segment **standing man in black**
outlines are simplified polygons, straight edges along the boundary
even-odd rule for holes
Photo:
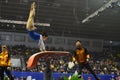
[[[79,68],[78,74],[81,75],[82,71],[82,70],[84,67],[92,73],[96,80],[99,80],[94,72],[90,66],[88,62],[90,57],[90,55],[88,51],[87,52],[87,48],[86,50],[82,45],[81,41],[77,40],[75,44],[76,44],[76,49],[74,53],[73,54],[72,59],[73,61],[77,61]]]

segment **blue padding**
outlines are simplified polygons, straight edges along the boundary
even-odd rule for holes
[[[36,72],[14,72],[16,71],[12,72],[13,75],[18,78],[24,77],[27,78],[27,76],[32,76],[32,79],[40,80],[44,80],[44,73]],[[68,77],[73,74],[68,74],[58,73],[54,73],[52,74],[53,80],[58,80],[59,77],[63,77],[66,76]],[[110,80],[111,77],[115,77],[117,76],[113,74],[109,75],[105,74],[107,75],[102,75],[98,74],[97,76],[102,80]],[[88,77],[91,77],[93,79],[91,80],[95,80],[95,79],[92,74],[84,74],[82,75],[84,79],[84,80],[88,80]]]
[[[40,80],[44,80],[44,74],[39,72],[12,72],[12,73],[15,77],[20,78],[21,76],[27,78],[27,76],[32,76],[32,79]]]

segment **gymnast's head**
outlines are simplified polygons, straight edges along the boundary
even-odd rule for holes
[[[42,32],[42,37],[44,42],[48,37],[48,34],[46,32]]]

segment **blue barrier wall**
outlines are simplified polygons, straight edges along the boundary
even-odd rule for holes
[[[44,80],[44,74],[39,72],[12,72],[12,73],[15,77],[20,78],[22,77],[27,78],[27,76],[32,76],[32,79],[40,80]]]
[[[25,77],[26,78],[28,76],[32,76],[32,79],[40,80],[44,80],[44,73],[36,72],[12,72],[13,75],[18,78]],[[58,80],[59,77],[68,76],[72,74],[66,74],[58,73],[54,73],[52,74],[53,80]],[[109,75],[99,75],[101,74],[97,75],[101,80],[110,80],[111,77],[115,77],[117,75],[111,75],[113,74]],[[84,79],[84,80],[88,80],[88,77],[91,77],[93,79],[91,80],[95,80],[92,74],[84,74],[82,75]]]

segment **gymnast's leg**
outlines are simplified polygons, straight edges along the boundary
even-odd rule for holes
[[[31,5],[29,16],[26,26],[26,29],[29,31],[33,31],[35,28],[34,23],[35,11],[36,5],[34,1]]]
[[[36,27],[35,28],[34,23],[35,11],[36,5],[34,1],[31,5],[29,16],[26,26],[26,28],[30,37],[34,40],[36,41],[40,39],[40,34],[35,31]]]

